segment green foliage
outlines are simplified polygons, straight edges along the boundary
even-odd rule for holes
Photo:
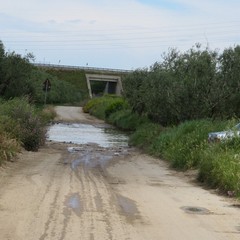
[[[223,119],[235,117],[240,117],[239,104],[240,106],[240,73],[239,69],[240,63],[240,46],[227,49],[221,54],[217,51],[212,51],[208,49],[202,49],[199,44],[183,53],[173,49],[163,56],[163,61],[153,64],[149,69],[137,70],[126,76],[123,80],[124,95],[135,113],[146,115],[152,120],[165,126],[178,124],[187,120],[194,120],[206,118],[218,118]]]
[[[94,99],[89,100],[83,108],[84,113],[85,112],[88,112],[93,115],[101,119],[105,119],[109,118],[110,115],[115,112],[126,108],[129,106],[123,98],[112,95],[105,95],[107,96],[96,98],[92,98]]]
[[[41,108],[39,112],[38,110],[38,115],[39,115],[41,119],[44,124],[47,124],[53,120],[54,120],[54,119],[57,115],[57,114],[53,106],[49,105],[47,106],[45,106],[42,110]]]
[[[163,130],[163,129],[160,125],[152,123],[149,122],[149,123],[142,124],[131,136],[129,142],[131,145],[135,145],[143,149],[149,150],[149,149],[155,140],[161,133]]]
[[[136,113],[133,112],[129,109],[125,109],[113,113],[110,115],[107,121],[112,124],[123,130],[135,131],[141,125],[145,123],[149,122],[148,118],[144,117],[145,116],[140,116]]]
[[[16,99],[16,98],[9,101],[3,102],[0,106],[1,122],[1,128],[5,131],[9,132],[10,136],[21,142],[25,149],[35,151],[45,142],[45,130],[43,122],[40,116],[36,113],[36,109],[31,105],[28,102],[26,98]],[[3,121],[8,120],[9,121]]]
[[[170,128],[164,131],[156,140],[152,145],[151,152],[155,155],[160,156],[170,161],[173,167],[186,170],[186,169],[199,167],[198,166],[201,161],[203,152],[208,146],[207,139],[208,133],[220,128],[220,129],[224,129],[224,125],[228,124],[226,123],[213,122],[208,120],[199,120],[197,121],[191,121],[185,122],[181,124],[177,127]]]
[[[219,80],[221,83],[222,91],[222,95],[218,97],[220,102],[219,107],[223,113],[224,112],[227,116],[228,117],[236,116],[238,117],[240,113],[240,108],[239,110],[240,102],[240,46],[235,46],[237,47],[225,49],[223,53],[219,56],[220,68]],[[221,103],[224,102],[224,104]]]
[[[26,95],[32,96],[33,87],[32,83],[30,80],[31,72],[33,68],[33,66],[29,63],[30,59],[27,57],[22,57],[21,55],[17,54],[14,52],[10,53],[6,53],[2,54],[0,62],[1,73],[0,74],[0,95],[6,99],[8,99],[12,97],[18,97]]]
[[[13,160],[13,156],[14,158],[18,152],[19,153],[21,149],[21,147],[19,143],[16,139],[12,139],[6,132],[1,129],[1,124],[0,127],[0,165],[5,161],[11,161]]]
[[[87,81],[83,81],[83,75],[85,79],[85,74],[81,72],[76,75],[74,79],[70,78],[75,74],[66,74],[70,72],[61,73],[61,70],[59,73],[55,71],[55,77],[49,73],[35,67],[31,64],[31,60],[33,60],[32,54],[27,54],[26,56],[22,56],[13,52],[5,52],[4,47],[0,40],[0,93],[1,97],[7,100],[16,97],[28,96],[29,100],[36,103],[41,104],[45,103],[45,93],[43,90],[43,83],[48,77],[51,82],[52,86],[51,91],[47,95],[47,102],[55,104],[56,103],[74,103],[82,101],[87,93],[86,82]],[[77,77],[81,77],[81,81],[77,81]],[[63,77],[60,80],[57,76]]]
[[[234,192],[232,193],[240,198],[240,169],[239,140],[237,146],[233,147],[234,145],[230,148],[222,148],[225,143],[221,143],[217,145],[214,145],[209,148],[205,150],[200,166],[198,179],[203,182],[211,186],[211,187],[215,187],[222,191],[226,193],[229,191]]]
[[[52,69],[46,69],[46,73],[47,73],[52,76],[56,76],[57,80],[63,82],[67,82],[70,87],[71,85],[73,90],[74,88],[74,92],[76,92],[80,98],[80,101],[82,101],[87,98],[88,98],[89,94],[88,91],[86,78],[85,73],[83,70],[74,70],[68,71],[70,70]]]
[[[124,93],[123,91],[124,96],[128,101],[134,112],[138,113],[140,116],[144,111],[145,113],[145,103],[143,99],[143,97],[146,92],[143,85],[145,79],[148,75],[148,73],[147,69],[143,69],[141,70],[137,70],[130,74],[124,77],[123,85]]]
[[[125,109],[127,109],[129,107],[126,101],[122,98],[114,98],[114,101],[110,104],[109,104],[105,110],[105,116],[107,120],[110,116],[112,114],[115,112]]]
[[[82,98],[80,91],[77,90],[72,84],[68,82],[63,80],[59,80],[58,78],[53,76],[48,73],[38,69],[34,69],[32,72],[31,78],[33,82],[34,90],[34,97],[33,97],[36,103],[40,103],[43,104],[45,100],[45,91],[43,91],[43,83],[47,78],[50,80],[51,84],[51,89],[47,94],[47,103],[50,104],[56,104],[71,103],[80,102]]]

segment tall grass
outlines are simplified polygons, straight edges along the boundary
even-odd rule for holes
[[[154,142],[151,147],[151,152],[155,155],[160,156],[170,161],[172,166],[179,169],[186,169],[193,168],[197,167],[202,158],[202,153],[208,145],[207,138],[210,131],[216,131],[213,129],[223,129],[228,123],[213,122],[209,120],[198,120],[196,121],[191,121],[185,122],[176,127],[169,128],[162,132],[159,136]]]
[[[239,151],[240,147],[240,138],[233,138],[233,139],[217,144],[211,145],[204,151],[202,160],[199,167],[199,174],[198,179],[203,182],[213,187],[218,188],[224,192],[231,191],[235,195],[240,197],[240,155]]]
[[[137,129],[130,137],[129,143],[132,145],[135,145],[139,147],[148,151],[149,152],[152,145],[156,140],[163,130],[163,126],[162,128],[160,125],[149,122],[147,122],[145,123],[140,125]]]
[[[29,104],[27,98],[17,98],[4,102],[0,106],[0,113],[1,117],[0,120],[1,128],[6,132],[13,138],[20,142],[26,150],[36,151],[40,146],[44,144],[45,140],[45,130],[44,123],[42,119],[37,112],[34,106]]]
[[[12,161],[15,156],[21,151],[21,147],[19,142],[15,139],[11,138],[6,132],[1,129],[0,130],[0,165],[5,161]]]

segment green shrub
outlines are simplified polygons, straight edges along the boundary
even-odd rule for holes
[[[85,113],[89,113],[101,119],[105,119],[105,111],[106,107],[107,99],[103,97],[99,97],[101,98],[95,98],[90,100],[84,105],[83,110]]]
[[[146,123],[144,124],[143,124],[131,135],[129,143],[133,145],[135,145],[144,149],[149,149],[152,143],[154,142],[155,138],[159,136],[163,130],[163,126],[162,128],[160,125],[152,123]]]
[[[122,98],[116,98],[118,99],[114,99],[114,101],[113,101],[109,104],[105,110],[105,115],[106,119],[110,117],[110,115],[114,113],[115,112],[125,109],[127,109],[129,107],[126,101]]]
[[[1,130],[0,131],[0,165],[5,161],[9,161],[13,159],[13,156],[14,158],[19,151],[20,153],[21,147],[19,143],[16,139],[12,139],[7,133]]]
[[[101,119],[107,119],[113,113],[117,111],[128,107],[128,106],[124,99],[120,97],[112,95],[105,95],[107,96],[92,99],[87,102],[83,109],[84,112],[89,113]]]
[[[57,114],[53,106],[49,106],[45,107],[39,111],[39,115],[44,123],[46,124],[53,120],[56,116]]]
[[[22,130],[20,124],[14,119],[9,116],[5,115],[1,115],[0,118],[0,129],[5,132],[12,138],[14,138],[20,140],[21,136],[21,134]]]
[[[136,113],[133,112],[129,109],[125,109],[123,110],[122,110],[112,113],[108,119],[108,122],[114,125],[123,130],[135,131],[139,126],[150,121],[148,119],[147,117],[140,116]]]
[[[86,102],[84,106],[83,105],[83,110],[85,113],[89,113],[90,109],[91,109],[96,105],[99,100],[99,98],[95,98],[93,99],[92,99]]]
[[[5,102],[0,105],[0,114],[4,116],[10,120],[3,126],[4,130],[8,130],[11,134],[15,138],[21,142],[26,150],[30,150],[35,151],[45,142],[45,135],[46,131],[41,117],[37,114],[36,110],[33,106],[29,104],[26,98],[22,98],[18,99],[16,98],[9,101]]]

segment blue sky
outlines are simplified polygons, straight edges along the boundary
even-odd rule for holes
[[[0,38],[5,46],[6,51],[14,51],[23,55],[29,52],[34,53],[36,62],[79,66],[86,66],[110,68],[132,69],[148,67],[157,61],[161,61],[162,54],[172,48],[176,48],[182,51],[189,49],[196,43],[201,43],[203,47],[209,46],[210,49],[223,49],[240,43],[240,17],[239,13],[240,1],[236,0],[148,0],[43,0],[0,0],[1,5],[0,12]]]
[[[186,7],[185,4],[178,3],[177,1],[165,0],[138,0],[138,2],[143,4],[148,5],[159,8],[172,10],[179,11],[184,11]]]

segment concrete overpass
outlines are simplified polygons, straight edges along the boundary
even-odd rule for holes
[[[91,84],[92,83],[97,81],[102,82],[106,82],[104,93],[112,94],[121,95],[122,91],[123,91],[121,78],[123,75],[133,72],[130,70],[117,69],[105,68],[85,67],[81,66],[75,66],[61,65],[49,64],[35,63],[34,65],[40,68],[51,69],[61,70],[68,71],[81,70],[85,72],[86,82],[87,80],[87,86],[89,94],[89,97],[92,98],[94,94],[93,95]]]

